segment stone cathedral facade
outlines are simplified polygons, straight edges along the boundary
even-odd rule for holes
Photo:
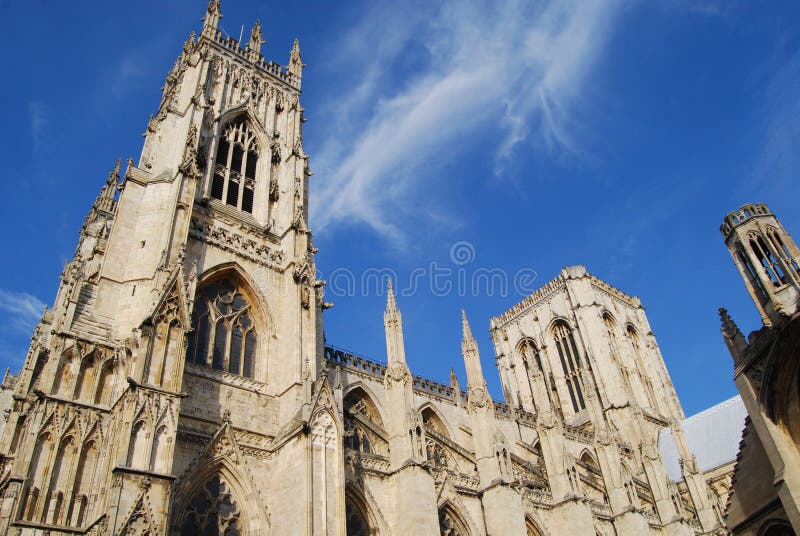
[[[221,35],[219,0],[210,1],[199,36],[191,35],[166,79],[158,111],[149,121],[140,160],[112,170],[83,224],[74,258],[65,267],[55,300],[35,330],[25,364],[15,381],[0,444],[0,534],[225,535],[618,535],[722,533],[725,489],[709,487],[680,429],[683,413],[641,303],[576,266],[566,268],[553,280],[489,323],[506,402],[493,401],[488,393],[475,339],[464,314],[462,352],[468,385],[463,390],[453,372],[448,386],[414,376],[405,361],[402,317],[390,286],[385,314],[387,357],[384,364],[327,346],[323,337],[324,282],[315,278],[315,251],[308,225],[309,160],[302,146],[303,109],[300,99],[303,65],[297,41],[291,49],[287,68],[263,59],[261,27],[257,22],[246,45]],[[669,427],[680,452],[683,478],[676,482],[667,477],[656,440]]]

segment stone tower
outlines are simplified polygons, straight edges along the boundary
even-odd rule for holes
[[[762,318],[765,325],[770,326],[778,322],[780,317],[788,317],[797,311],[800,294],[800,267],[797,260],[800,255],[796,244],[767,206],[762,203],[743,205],[738,211],[732,212],[725,217],[720,229],[731,255]]]
[[[720,309],[721,331],[733,359],[733,377],[749,416],[741,444],[726,521],[732,534],[788,534],[800,531],[800,354],[798,350],[800,343],[800,252],[793,240],[766,204],[746,204],[725,217],[720,229],[737,268],[754,303],[762,317],[763,326],[746,339],[725,309]]]
[[[256,22],[246,44],[224,36],[219,29],[220,2],[210,1],[199,37],[192,33],[167,76],[157,112],[149,121],[139,162],[130,161],[122,178],[118,161],[83,224],[74,258],[66,265],[54,304],[38,325],[19,381],[0,450],[4,454],[0,532],[46,530],[56,533],[123,534],[197,534],[202,530],[222,534],[292,534],[343,531],[344,505],[338,418],[324,383],[318,382],[321,348],[322,283],[315,279],[314,249],[307,223],[308,158],[302,144],[303,109],[299,101],[303,66],[298,41],[289,51],[287,68],[263,59],[261,23]],[[298,515],[290,501],[267,501],[270,495],[302,497],[315,505],[313,516]]]

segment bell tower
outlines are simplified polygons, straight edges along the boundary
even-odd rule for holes
[[[222,34],[220,0],[209,2],[200,33],[188,36],[165,80],[161,101],[147,125],[141,156],[122,172],[119,161],[110,173],[84,223],[74,257],[65,267],[54,303],[37,326],[0,445],[0,471],[8,485],[0,501],[0,532],[13,530],[127,534],[195,534],[202,530],[230,534],[341,532],[343,515],[342,467],[336,455],[340,437],[328,387],[320,379],[323,282],[317,280],[307,206],[310,171],[302,140],[303,109],[300,100],[303,63],[298,41],[287,47],[286,67],[264,59],[262,28],[258,20],[244,44]],[[268,504],[267,494],[283,495],[288,488],[306,504],[325,503],[326,518],[298,517],[289,503]],[[293,463],[315,448],[319,455],[313,465]]]
[[[720,228],[727,246],[752,298],[758,309],[766,326],[774,325],[797,311],[800,298],[800,252],[793,240],[765,203],[746,204],[738,210],[727,214]]]

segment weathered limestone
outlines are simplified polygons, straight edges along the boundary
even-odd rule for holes
[[[507,403],[492,400],[486,386],[477,345],[465,314],[462,318],[466,392],[452,371],[449,386],[414,376],[406,363],[402,318],[390,285],[384,319],[387,348],[386,365],[327,346],[323,334],[324,282],[316,279],[315,250],[308,225],[309,163],[302,144],[303,107],[299,101],[303,66],[299,44],[295,39],[286,69],[262,58],[262,27],[257,21],[246,46],[220,33],[220,1],[209,2],[200,34],[188,37],[166,79],[159,108],[149,122],[140,159],[113,167],[83,225],[73,260],[66,264],[54,302],[35,330],[25,364],[15,381],[2,382],[8,418],[0,437],[0,534],[56,534],[395,535],[689,534],[716,530],[722,520],[709,507],[704,475],[686,468],[683,498],[668,479],[654,443],[660,429],[684,417],[641,304],[575,265],[492,321],[490,328]],[[793,493],[796,475],[784,467],[782,493]]]

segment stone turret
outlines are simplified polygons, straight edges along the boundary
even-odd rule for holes
[[[740,273],[750,294],[762,317],[764,325],[769,326],[779,324],[798,311],[798,303],[800,299],[800,251],[794,241],[765,203],[743,205],[739,210],[729,213],[725,218],[720,229],[734,262]]]

